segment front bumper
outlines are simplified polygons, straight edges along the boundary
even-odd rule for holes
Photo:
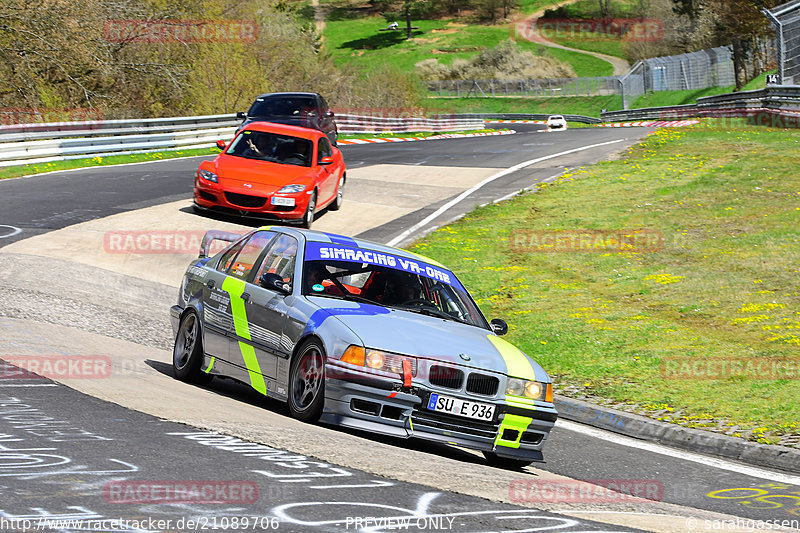
[[[291,194],[279,194],[248,190],[244,191],[234,190],[229,190],[217,183],[210,182],[196,177],[194,188],[194,203],[198,208],[239,216],[243,216],[267,220],[290,220],[301,221],[308,205],[309,197],[308,191]],[[294,206],[272,205],[272,197],[294,200]]]
[[[411,390],[403,389],[401,382],[344,367],[329,359],[326,365],[326,401],[322,421],[349,427],[405,438],[416,437],[494,453],[501,457],[535,461],[543,461],[542,450],[545,441],[557,418],[557,411],[553,405],[542,402],[521,407],[502,399],[471,397],[415,383]],[[456,416],[426,409],[428,397],[432,392],[495,405],[495,416],[491,422]]]

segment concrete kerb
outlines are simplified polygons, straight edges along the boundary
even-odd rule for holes
[[[554,402],[561,418],[637,439],[655,442],[663,445],[698,453],[739,461],[747,464],[793,472],[800,472],[800,451],[783,446],[761,444],[704,430],[683,427],[675,424],[654,420],[647,417],[557,395]]]

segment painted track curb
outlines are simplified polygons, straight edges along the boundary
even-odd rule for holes
[[[336,144],[343,145],[354,145],[375,144],[399,142],[423,141],[449,139],[458,139],[465,138],[516,134],[515,130],[506,130],[504,131],[491,132],[460,134],[461,133],[441,134],[425,137],[380,138],[358,139],[347,139],[339,140]]]
[[[675,424],[654,420],[647,417],[557,395],[555,395],[555,403],[560,418],[584,424],[637,439],[654,442],[664,445],[689,451],[738,461],[752,465],[800,473],[800,450],[782,446],[761,444],[704,430],[688,428]]]

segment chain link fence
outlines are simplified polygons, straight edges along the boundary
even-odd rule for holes
[[[764,9],[763,13],[767,16],[775,28],[777,36],[776,43],[776,48],[778,59],[778,85],[789,85],[800,84],[800,0],[794,0],[769,10]]]
[[[591,77],[560,79],[516,80],[447,80],[425,82],[430,96],[449,97],[540,97],[622,95],[625,109],[638,97],[646,92],[655,91],[690,90],[735,85],[732,55],[729,47],[719,47],[691,53],[647,59],[637,62],[625,76]]]

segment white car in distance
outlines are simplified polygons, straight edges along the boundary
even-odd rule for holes
[[[568,126],[565,118],[561,115],[551,115],[547,120],[546,124],[549,131],[566,130]]]

